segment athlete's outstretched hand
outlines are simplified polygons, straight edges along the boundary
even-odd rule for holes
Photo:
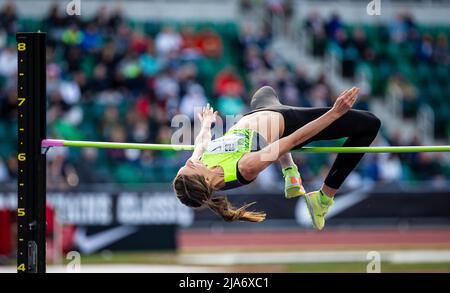
[[[212,107],[211,107],[209,103],[205,106],[207,107],[202,107],[202,112],[200,113],[199,111],[198,116],[198,117],[200,121],[202,124],[203,125],[211,126],[212,123],[215,122],[217,117],[218,113],[216,110],[215,113]]]
[[[349,109],[351,109],[357,98],[357,96],[359,92],[359,88],[353,87],[352,88],[343,92],[336,100],[331,110],[340,116],[344,115]]]

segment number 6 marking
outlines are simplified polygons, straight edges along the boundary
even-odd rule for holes
[[[18,156],[18,160],[21,161],[25,161],[26,159],[26,154],[24,153],[19,153]]]

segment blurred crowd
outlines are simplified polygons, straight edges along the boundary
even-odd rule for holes
[[[450,112],[450,49],[449,45],[450,27],[443,25],[426,26],[416,21],[411,13],[406,12],[398,12],[396,16],[388,21],[370,25],[352,25],[344,21],[337,12],[327,18],[323,17],[316,11],[311,11],[303,24],[305,29],[306,35],[310,41],[309,47],[311,55],[317,58],[324,58],[329,52],[338,58],[340,75],[351,81],[358,80],[363,74],[368,81],[366,84],[368,93],[385,96],[395,89],[401,94],[403,115],[406,119],[416,117],[419,107],[426,104],[433,108],[436,116],[435,135],[439,138],[448,138],[450,134],[450,124],[447,118]]]
[[[271,48],[273,35],[269,26],[256,27],[243,25],[230,39],[207,25],[195,29],[189,25],[162,25],[152,34],[130,24],[119,7],[99,9],[92,19],[84,19],[67,16],[55,5],[41,21],[41,30],[48,33],[47,65],[48,137],[57,138],[122,142],[155,143],[171,143],[171,136],[176,129],[170,126],[174,115],[183,114],[193,121],[196,116],[194,109],[209,102],[223,115],[238,115],[248,110],[249,97],[254,89],[263,85],[271,85],[277,90],[283,103],[294,106],[315,107],[331,106],[336,94],[329,84],[326,72],[312,79],[302,66],[293,68]],[[123,183],[169,182],[189,154],[185,152],[157,151],[82,149],[67,149],[61,148],[48,151],[48,188],[66,189],[82,184],[111,182]],[[25,27],[13,5],[6,4],[0,11],[0,182],[14,181],[17,176],[16,143],[17,59],[14,34]],[[383,154],[367,156],[349,179],[349,184],[364,181],[434,180],[439,181],[449,177],[449,169],[440,163],[440,155],[418,154],[403,156]],[[334,155],[295,155],[305,182],[314,182],[322,177],[331,165]],[[408,142],[400,141],[398,137],[384,137],[381,133],[376,143],[390,145],[421,145],[418,138]],[[218,64],[231,55],[239,56],[234,60],[227,59],[211,76],[202,74],[205,65]],[[332,31],[338,31],[339,21],[329,21],[323,37],[329,38]],[[275,181],[282,182],[279,170],[275,166],[266,172],[264,178],[273,177]],[[366,58],[373,56],[361,38],[359,49]],[[315,36],[316,25],[313,18],[307,20],[307,29]],[[368,109],[367,98],[362,97],[355,108]],[[319,43],[310,54],[319,56],[324,53]]]

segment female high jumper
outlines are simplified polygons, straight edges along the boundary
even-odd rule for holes
[[[307,108],[282,105],[272,87],[264,86],[253,95],[251,102],[251,112],[247,113],[221,137],[211,141],[211,124],[215,121],[217,114],[208,104],[199,115],[202,127],[195,141],[195,148],[192,155],[178,173],[173,182],[173,187],[180,201],[187,206],[195,208],[206,206],[219,215],[226,221],[241,220],[255,222],[264,221],[266,213],[246,210],[252,203],[237,208],[233,207],[225,196],[213,196],[214,191],[234,188],[251,183],[263,170],[276,161],[280,163],[285,181],[285,197],[290,198],[304,195],[313,226],[321,231],[325,224],[325,217],[336,193],[345,179],[363,157],[364,153],[342,153],[338,154],[320,190],[305,194],[297,167],[293,161],[290,152],[313,141],[337,139],[348,136],[343,147],[369,146],[378,133],[381,123],[375,115],[367,111],[351,109],[360,90],[354,87],[341,93],[331,108]]]

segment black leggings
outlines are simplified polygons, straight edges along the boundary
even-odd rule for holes
[[[375,138],[380,128],[381,124],[380,120],[373,114],[367,111],[351,109],[345,114],[315,136],[294,148],[295,149],[299,148],[313,141],[339,139],[337,138],[348,137],[343,145],[344,147],[369,146]],[[273,98],[269,99],[264,95],[265,100],[263,104],[255,105],[255,95],[252,101],[252,105],[253,111],[247,114],[266,110],[278,112],[282,114],[284,118],[285,126],[283,137],[291,134],[298,129],[327,112],[331,108],[313,108],[293,107],[277,104]],[[365,153],[339,153],[325,180],[325,184],[331,188],[338,189],[350,173],[357,165]]]
[[[337,138],[348,137],[343,145],[344,147],[365,146],[369,146],[375,138],[379,130],[381,123],[379,119],[373,114],[367,111],[357,110],[351,109],[345,114],[316,135],[293,149],[299,148],[313,141],[339,139]],[[332,188],[338,189],[352,170],[353,170],[362,158],[365,153],[340,153],[337,156],[325,180],[325,184]],[[322,115],[330,109],[328,108],[300,108],[292,107],[289,109],[277,111],[283,115],[285,122],[285,128],[283,136],[289,135],[306,124]]]

